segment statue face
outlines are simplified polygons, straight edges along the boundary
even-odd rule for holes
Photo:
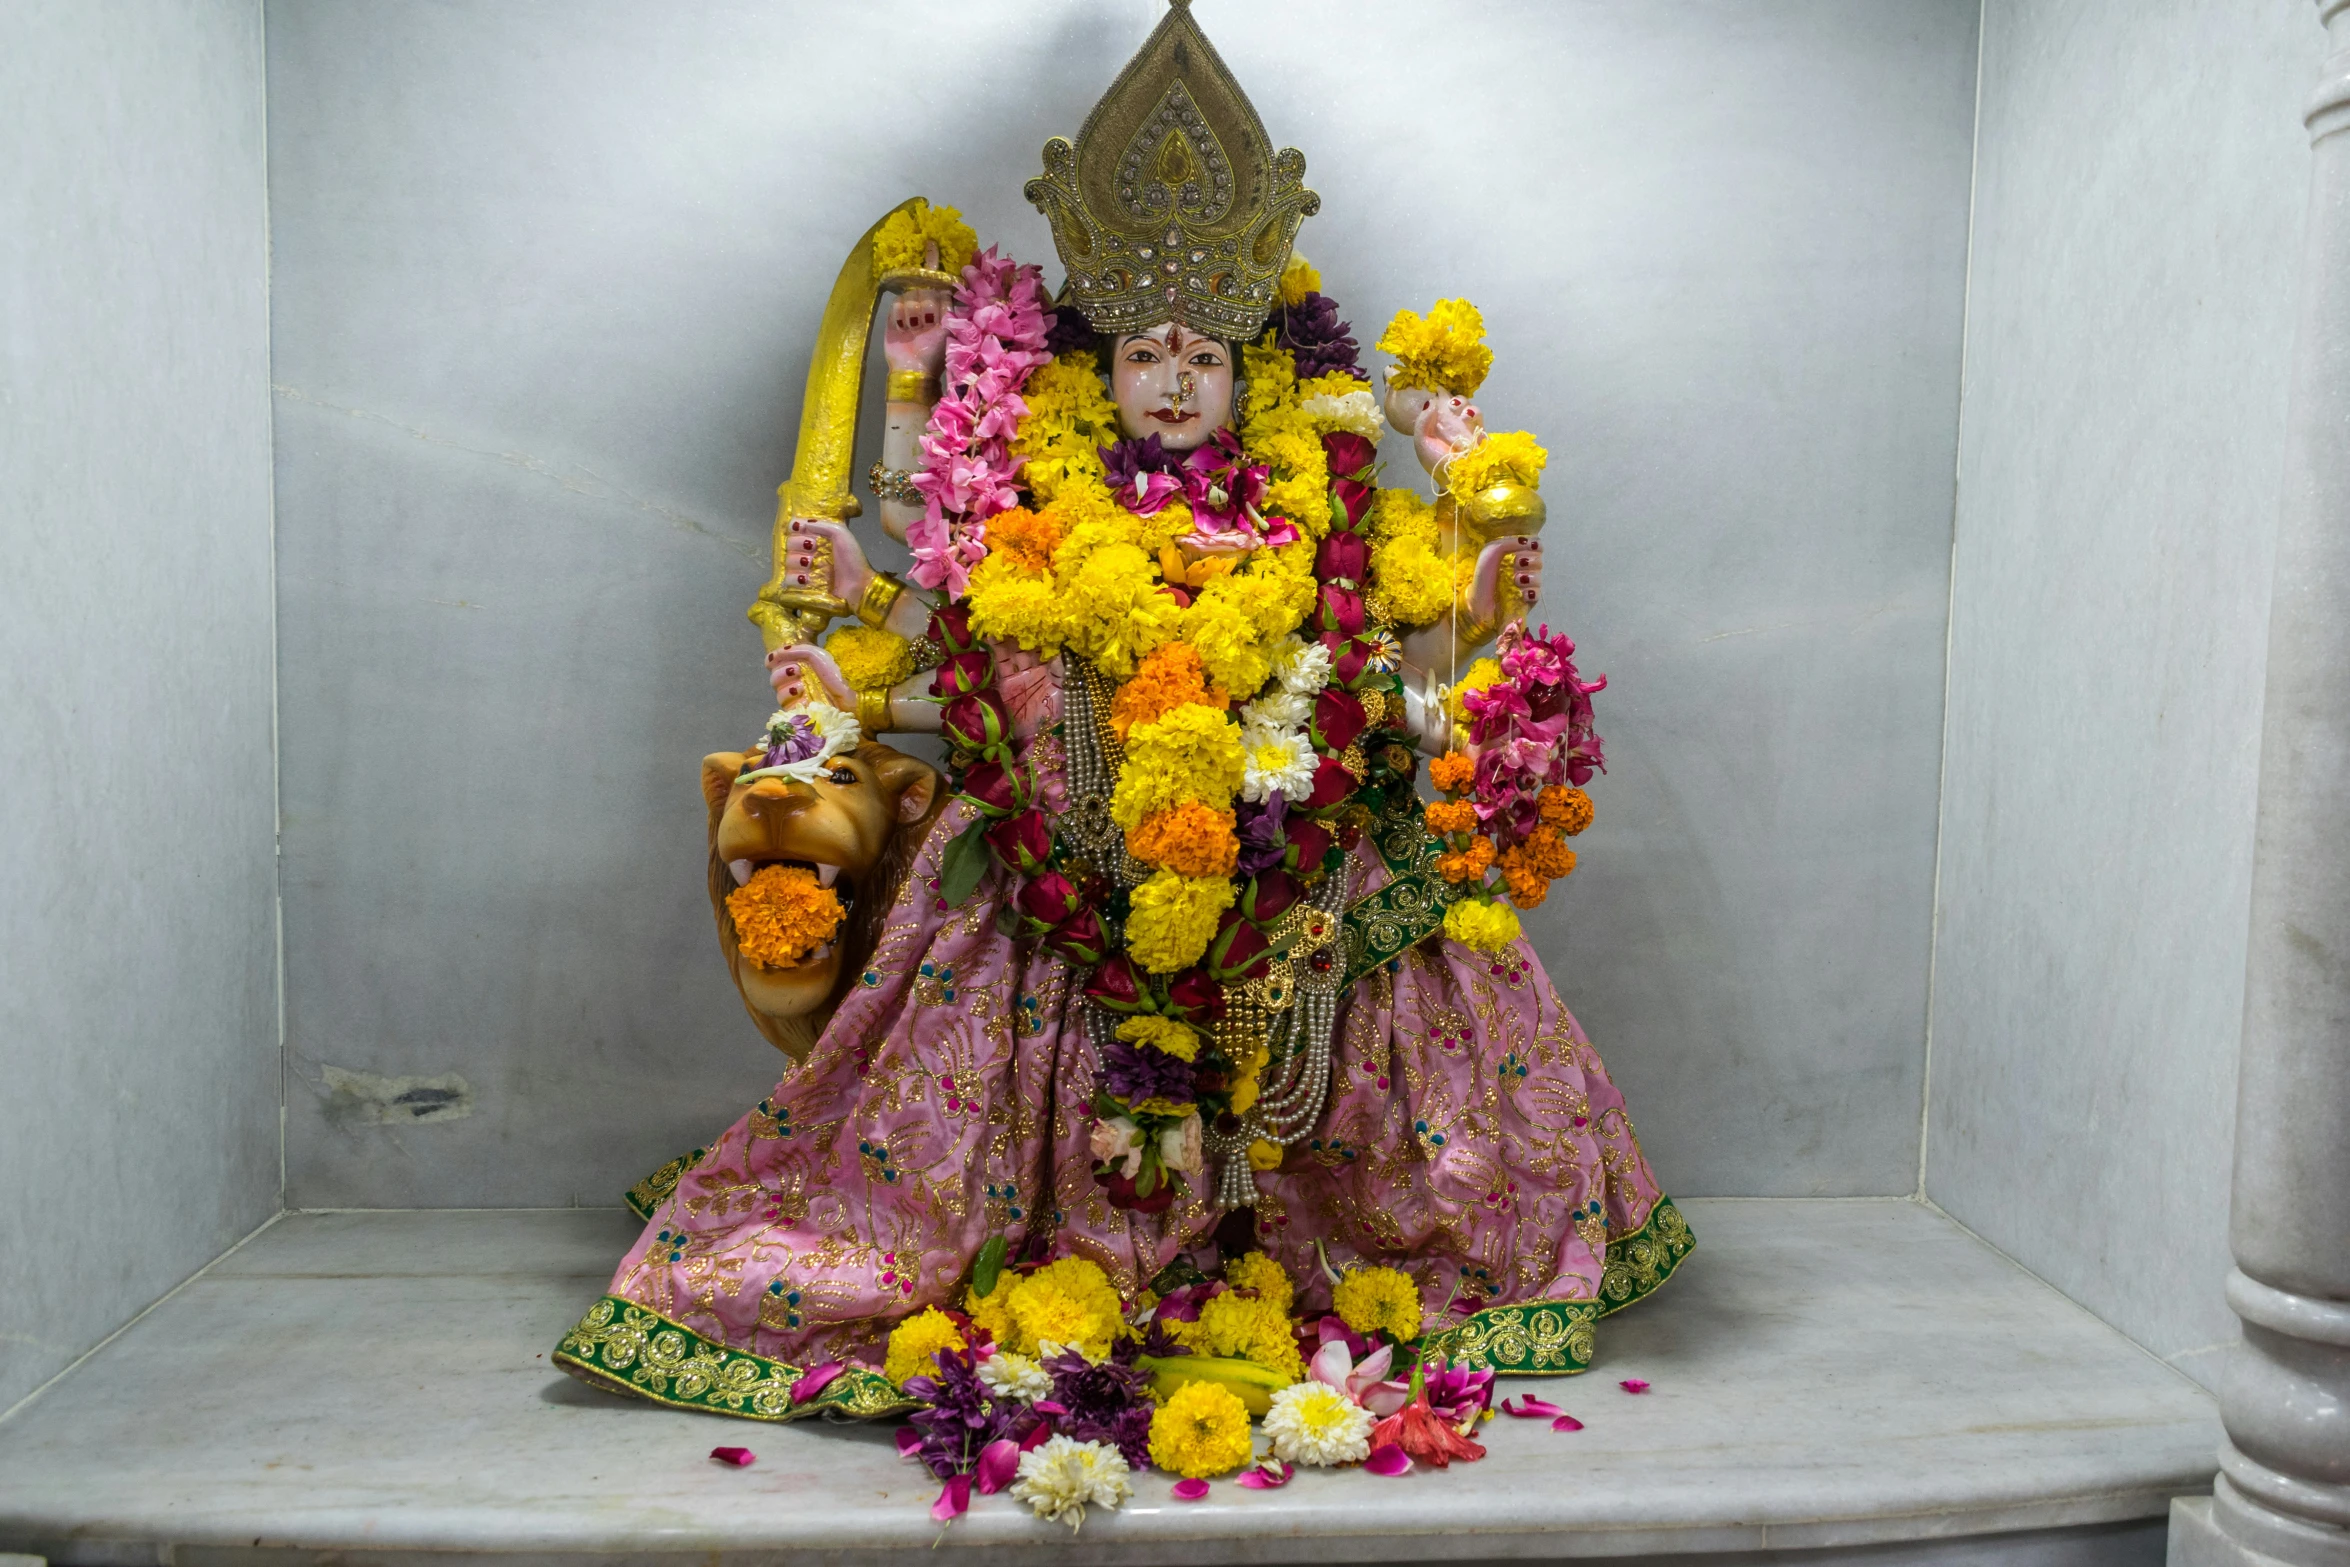
[[[1231,351],[1221,342],[1171,324],[1118,338],[1111,357],[1111,392],[1126,436],[1137,439],[1156,434],[1169,451],[1187,451],[1198,447],[1232,418],[1235,370]]]

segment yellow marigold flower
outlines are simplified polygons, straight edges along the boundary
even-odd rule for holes
[[[1122,1306],[1116,1291],[1101,1268],[1089,1260],[1072,1257],[1053,1262],[1017,1281],[1008,1300],[1016,1329],[1015,1352],[1034,1353],[1040,1340],[1081,1347],[1097,1358],[1106,1354],[1122,1322]]]
[[[1394,355],[1399,361],[1391,384],[1406,387],[1421,387],[1458,396],[1472,396],[1491,368],[1493,354],[1483,343],[1484,329],[1480,313],[1467,299],[1438,300],[1425,318],[1408,309],[1398,312],[1375,344],[1376,349]]]
[[[1588,828],[1594,818],[1594,809],[1589,796],[1583,789],[1555,786],[1545,787],[1538,798],[1541,821],[1558,827],[1566,836],[1576,836]]]
[[[1464,899],[1451,905],[1446,914],[1444,929],[1447,936],[1474,950],[1488,953],[1498,951],[1520,935],[1520,924],[1515,912],[1503,904],[1475,899]]]
[[[1114,1036],[1120,1040],[1157,1049],[1187,1062],[1196,1060],[1201,1037],[1198,1031],[1190,1025],[1170,1018],[1144,1014],[1128,1018],[1119,1025]]]
[[[743,957],[762,968],[779,968],[792,964],[836,933],[846,913],[833,890],[818,884],[814,871],[802,866],[771,864],[758,868],[748,883],[727,894],[726,906],[736,932],[738,947]]]
[[[1473,662],[1467,671],[1463,672],[1454,684],[1447,700],[1447,707],[1456,723],[1465,724],[1469,721],[1464,698],[1469,692],[1483,689],[1500,681],[1504,675],[1497,660],[1491,657],[1481,657]]]
[[[1022,394],[1028,409],[1011,441],[1012,454],[1027,459],[1020,478],[1040,505],[1059,502],[1069,490],[1089,488],[1108,501],[1098,449],[1118,438],[1116,409],[1107,397],[1091,350],[1074,350],[1033,372]]]
[[[1171,595],[1162,590],[1154,557],[1132,542],[1107,543],[1085,555],[1073,572],[1064,572],[1061,583],[1072,628],[1069,644],[1116,679],[1134,672],[1140,659],[1176,635],[1182,610]]]
[[[1125,762],[1112,797],[1110,815],[1122,827],[1133,831],[1150,815],[1189,799],[1225,804],[1237,793],[1245,773],[1246,759],[1239,728],[1222,710],[1189,704],[1172,710],[1153,722],[1135,724],[1128,732]]]
[[[1422,1308],[1418,1287],[1408,1275],[1391,1266],[1350,1268],[1333,1289],[1333,1308],[1346,1324],[1360,1333],[1385,1332],[1401,1343],[1419,1338]]]
[[[1371,552],[1369,592],[1380,600],[1392,625],[1407,631],[1435,623],[1453,606],[1458,576],[1454,561],[1436,552],[1432,542],[1414,533],[1375,544]]]
[[[1377,492],[1363,527],[1364,535],[1375,543],[1410,537],[1419,537],[1433,549],[1438,537],[1433,505],[1409,489],[1383,488]]]
[[[1279,282],[1279,298],[1282,305],[1291,306],[1301,304],[1307,294],[1321,291],[1321,278],[1317,270],[1300,254],[1293,251],[1281,275]]]
[[[974,629],[982,635],[1010,640],[1047,657],[1059,652],[1074,630],[1069,603],[1051,578],[1032,575],[1022,569],[1014,558],[990,553],[970,574],[967,591]]]
[[[1291,1332],[1286,1301],[1228,1291],[1211,1297],[1202,1306],[1199,1321],[1212,1354],[1241,1358],[1285,1373],[1293,1379],[1304,1376],[1304,1366]]]
[[[936,1374],[935,1354],[941,1349],[962,1350],[968,1347],[956,1323],[937,1308],[933,1307],[900,1322],[889,1334],[884,1373],[890,1381],[902,1387],[912,1376]]]
[[[1236,1289],[1255,1290],[1261,1298],[1272,1302],[1285,1316],[1293,1302],[1294,1290],[1291,1280],[1279,1263],[1263,1251],[1253,1251],[1225,1267],[1225,1281]]]
[[[851,624],[835,629],[822,645],[852,689],[862,692],[890,688],[910,678],[915,671],[910,641],[889,630]]]
[[[882,271],[923,266],[927,243],[936,242],[939,248],[938,269],[959,274],[977,251],[977,236],[952,206],[933,206],[919,199],[906,209],[890,214],[874,236],[874,260]]]
[[[1185,1384],[1159,1407],[1152,1419],[1149,1442],[1152,1465],[1185,1478],[1205,1478],[1227,1473],[1248,1462],[1254,1453],[1248,1411],[1236,1393],[1220,1385],[1202,1381]]]
[[[1429,761],[1428,770],[1431,782],[1437,788],[1448,793],[1458,792],[1469,787],[1474,782],[1475,762],[1466,752],[1455,751]]]
[[[1163,869],[1133,890],[1127,928],[1129,955],[1152,973],[1171,973],[1189,966],[1204,954],[1223,911],[1232,904],[1237,894],[1229,878],[1191,878]]]
[[[966,1291],[964,1310],[976,1326],[985,1330],[997,1345],[1017,1352],[1017,1325],[1010,1307],[1011,1296],[1020,1279],[1008,1266],[999,1273],[994,1290],[984,1297],[973,1291]]]
[[[1126,835],[1129,851],[1141,862],[1191,876],[1230,876],[1237,866],[1236,812],[1216,809],[1198,801],[1186,801],[1147,817]]]
[[[1529,432],[1490,432],[1468,451],[1455,457],[1444,467],[1445,487],[1457,496],[1468,497],[1504,480],[1531,488],[1537,487],[1547,459],[1547,454]]]

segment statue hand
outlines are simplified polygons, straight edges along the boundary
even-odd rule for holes
[[[1484,438],[1481,411],[1468,399],[1458,396],[1431,397],[1419,410],[1413,428],[1415,454],[1426,472],[1441,477],[1439,470],[1455,456],[1467,451]]]
[[[811,644],[797,644],[776,649],[767,655],[766,663],[779,707],[798,708],[820,700],[845,712],[855,713],[858,699],[829,655]]]
[[[884,360],[893,371],[913,371],[936,376],[942,369],[945,349],[948,295],[936,290],[910,290],[894,297],[884,327]]]
[[[794,518],[790,523],[783,587],[830,594],[850,607],[842,613],[851,613],[874,575],[863,551],[850,529],[842,523],[818,518]]]
[[[1494,540],[1481,550],[1471,581],[1468,598],[1469,617],[1478,625],[1492,625],[1500,619],[1505,597],[1505,574],[1516,601],[1530,607],[1538,601],[1543,572],[1540,540],[1530,536],[1514,536]]]

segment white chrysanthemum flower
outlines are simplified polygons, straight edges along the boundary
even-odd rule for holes
[[[1375,1417],[1340,1390],[1318,1381],[1305,1381],[1276,1391],[1262,1425],[1276,1458],[1303,1466],[1324,1467],[1362,1461],[1369,1456],[1369,1437]]]
[[[1272,671],[1287,692],[1310,696],[1319,691],[1327,681],[1330,667],[1329,649],[1317,641],[1308,642],[1292,633],[1272,650],[1270,656]]]
[[[1300,405],[1301,411],[1313,422],[1318,433],[1347,431],[1376,442],[1383,433],[1384,423],[1378,403],[1369,390],[1364,389],[1337,396],[1324,394],[1305,398]]]
[[[825,744],[826,757],[854,748],[862,738],[860,723],[855,716],[821,701],[815,701],[802,709]]]
[[[1241,715],[1243,726],[1265,728],[1301,728],[1312,714],[1314,701],[1311,696],[1282,688],[1268,692],[1246,706]]]
[[[1119,1451],[1100,1442],[1081,1442],[1057,1434],[1021,1456],[1015,1482],[1009,1490],[1013,1498],[1030,1506],[1040,1518],[1067,1523],[1073,1532],[1080,1527],[1088,1504],[1113,1509],[1132,1496],[1128,1465]]]
[[[1000,1397],[1028,1403],[1046,1396],[1051,1392],[1052,1378],[1035,1359],[1000,1349],[978,1364],[977,1377],[989,1390]]]
[[[1318,764],[1317,755],[1303,733],[1294,729],[1254,728],[1244,729],[1242,739],[1245,761],[1241,796],[1250,802],[1261,803],[1275,790],[1283,792],[1286,798],[1299,799],[1310,793]]]

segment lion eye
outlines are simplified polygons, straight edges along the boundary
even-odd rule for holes
[[[857,774],[853,771],[845,768],[835,768],[828,774],[829,781],[835,785],[844,787],[852,786],[858,782]]]

